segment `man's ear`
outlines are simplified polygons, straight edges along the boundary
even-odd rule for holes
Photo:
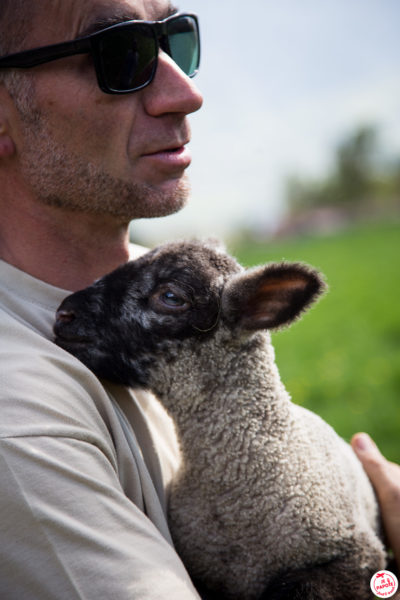
[[[0,124],[0,160],[3,158],[8,158],[14,154],[15,150],[15,145],[13,140],[7,132],[7,130]]]
[[[0,121],[0,159],[7,158],[13,155],[15,151],[15,145],[13,141],[8,132],[6,125]]]
[[[10,132],[10,125],[8,119],[6,108],[8,102],[10,102],[10,96],[4,85],[0,79],[0,159],[7,158],[11,156],[15,153],[15,144]]]
[[[305,265],[298,263],[272,263],[266,266],[254,268],[234,276],[226,285],[222,297],[222,314],[225,319],[243,329],[251,331],[259,329],[273,329],[290,323],[294,320],[316,300],[326,287],[320,274],[315,270]]]

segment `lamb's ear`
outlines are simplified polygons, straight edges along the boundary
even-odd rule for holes
[[[251,269],[233,277],[226,285],[222,297],[222,315],[230,322],[248,330],[267,329],[276,328],[290,323],[304,311],[323,292],[325,285],[319,273],[308,266],[298,263],[272,263],[266,266]]]

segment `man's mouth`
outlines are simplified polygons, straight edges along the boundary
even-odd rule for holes
[[[191,155],[189,150],[185,144],[180,146],[161,148],[157,149],[148,153],[143,154],[142,157],[157,163],[161,166],[168,168],[185,169],[190,165],[191,159]]]

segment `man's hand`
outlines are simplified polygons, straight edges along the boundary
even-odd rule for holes
[[[400,466],[385,459],[371,438],[365,433],[358,433],[353,436],[351,442],[352,448],[361,462],[375,489],[380,506],[384,526],[390,546],[393,551],[399,570],[400,568]]]

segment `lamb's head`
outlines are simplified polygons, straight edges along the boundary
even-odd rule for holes
[[[163,362],[185,360],[185,356],[180,357],[179,349],[196,348],[219,335],[219,343],[228,343],[251,336],[260,329],[271,329],[290,323],[320,294],[324,285],[318,273],[304,265],[296,263],[272,263],[266,266],[245,270],[231,257],[215,244],[196,242],[177,242],[163,245],[139,258],[120,267],[84,290],[77,292],[66,298],[58,309],[55,327],[56,343],[76,356],[97,375],[115,382],[133,386],[148,386],[150,373],[161,356]]]

